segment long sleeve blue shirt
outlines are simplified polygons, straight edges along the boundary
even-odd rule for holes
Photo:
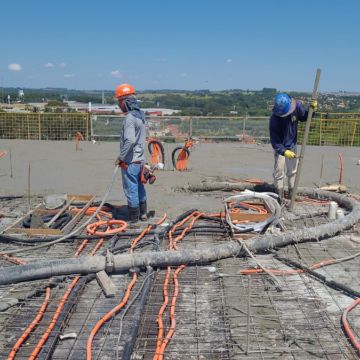
[[[296,101],[296,107],[293,113],[285,117],[280,117],[275,115],[273,112],[271,116],[270,115],[269,124],[270,140],[273,148],[278,154],[283,155],[286,150],[294,150],[297,142],[297,135],[298,121],[307,121],[308,112],[300,101]]]

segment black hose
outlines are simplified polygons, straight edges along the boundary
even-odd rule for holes
[[[168,224],[159,234],[159,237],[164,237],[167,233],[176,223],[180,222],[193,213],[194,212],[199,210],[196,209],[191,209],[186,211],[179,216],[173,221]]]
[[[340,291],[346,295],[350,297],[355,299],[360,297],[360,292],[350,288],[347,286],[341,283],[337,282],[333,280],[328,280],[325,275],[320,274],[317,272],[293,260],[275,255],[275,258],[280,261],[294,268],[303,270],[304,272],[309,274],[326,285],[335,290]]]
[[[24,198],[24,196],[22,195],[18,195],[20,196],[0,196],[0,200],[10,200]]]
[[[65,226],[65,225],[71,221],[72,217],[71,213],[67,212],[65,213],[60,215],[58,219],[49,227],[52,229],[60,229]],[[23,219],[22,224],[24,228],[30,228],[31,224],[32,216],[34,214],[30,214],[29,216]],[[44,223],[45,223],[49,222],[54,216],[55,215],[45,215],[41,216],[41,218]]]
[[[175,170],[176,168],[176,161],[177,163],[175,156],[176,158],[176,152],[180,150],[184,150],[187,154],[187,158],[188,157],[190,156],[190,152],[187,148],[183,147],[176,147],[172,152],[171,159],[172,157],[172,163]]]
[[[161,142],[157,140],[151,140],[150,142],[149,140],[148,147],[149,153],[152,154],[153,152],[153,148],[154,144],[157,144],[159,147],[161,152],[162,160],[161,162],[164,164],[165,164],[165,153],[164,148]]]
[[[122,357],[123,360],[130,360],[136,341],[141,319],[145,305],[150,289],[151,280],[152,276],[150,275],[155,271],[149,266],[146,273],[145,283],[142,289],[140,297],[138,303],[134,312],[132,316],[133,320],[132,322],[130,331],[128,333],[127,339],[125,343],[123,352]]]
[[[153,276],[149,276],[154,272],[153,268],[148,266],[147,268],[146,277],[144,281],[146,281],[141,291],[141,295],[133,316],[133,320],[129,334],[128,339],[125,344],[123,352],[122,359],[130,359],[135,345],[138,333],[140,324],[141,316],[144,312],[146,301],[149,293],[151,280],[153,279]],[[158,229],[154,232],[153,241],[153,250],[158,251],[160,250],[160,241],[158,233]]]

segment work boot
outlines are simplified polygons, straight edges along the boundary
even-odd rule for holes
[[[148,220],[147,213],[147,203],[146,201],[144,202],[140,202],[140,220],[142,221],[146,221]]]
[[[129,222],[132,223],[137,223],[139,221],[140,211],[139,207],[131,208],[133,207],[128,206],[128,214]]]

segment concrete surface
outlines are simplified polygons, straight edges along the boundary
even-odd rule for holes
[[[67,141],[52,141],[1,140],[0,149],[9,151],[7,155],[0,159],[0,195],[26,194],[28,186],[28,167],[30,163],[30,184],[31,194],[71,193],[103,195],[113,172],[114,161],[118,154],[118,142],[103,142],[99,143],[81,142],[82,151],[75,151],[75,143]],[[189,183],[198,183],[203,180],[216,179],[214,180],[258,178],[272,182],[273,153],[270,145],[248,145],[236,143],[205,143],[197,145],[190,155],[189,166],[190,170],[184,172],[172,171],[171,152],[178,144],[165,144],[165,154],[166,158],[165,171],[157,172],[157,180],[155,184],[147,186],[150,209],[171,214],[178,214],[183,210],[194,208],[213,210],[221,208],[221,199],[217,199],[213,194],[208,196],[188,194],[174,190]],[[306,151],[300,186],[314,186],[319,184],[322,160],[323,158],[322,185],[338,182],[340,170],[339,153],[344,155],[344,172],[343,183],[357,193],[360,189],[360,166],[356,164],[360,158],[360,148],[326,147],[308,146]],[[124,204],[124,200],[120,172],[109,199],[116,204]],[[11,176],[10,151],[13,178]]]

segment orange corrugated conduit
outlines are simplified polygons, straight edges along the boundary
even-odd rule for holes
[[[360,304],[360,298],[358,298],[350,304],[344,311],[341,319],[344,330],[350,341],[359,354],[360,354],[360,345],[351,329],[349,324],[347,320],[347,314],[353,310],[354,308]]]
[[[7,254],[0,253],[0,257],[1,256],[8,261],[15,264],[20,265],[25,265],[26,263],[26,261],[22,260],[22,259],[7,255]]]
[[[299,274],[304,273],[306,273],[306,270],[298,269],[285,270],[271,269],[265,269],[265,270],[258,268],[251,268],[253,269],[248,269],[240,270],[240,274],[247,275],[249,275],[263,273],[266,271],[271,273],[275,275],[283,276]],[[332,259],[328,260],[325,260],[318,263],[314,264],[309,267],[309,271],[310,270],[320,269],[319,268],[337,263],[337,259]]]
[[[41,306],[39,311],[34,319],[21,336],[15,344],[9,354],[7,360],[13,360],[15,357],[17,352],[28,337],[41,320],[47,308],[50,297],[51,291],[49,287],[47,287],[46,290],[45,294],[45,298]]]
[[[120,303],[102,317],[91,330],[87,343],[86,350],[86,360],[92,360],[92,344],[95,337],[100,328],[112,317],[115,315],[126,305],[129,298],[132,290],[137,280],[137,273],[134,273],[131,281],[128,286],[122,299]],[[141,233],[140,235],[133,240],[130,247],[129,252],[132,253],[135,247],[138,243],[147,233],[151,231],[153,225],[148,225]],[[167,215],[166,214],[155,224],[160,225],[166,219]]]
[[[45,331],[40,340],[37,344],[35,348],[28,359],[29,360],[35,360],[37,357],[43,346],[46,342],[55,326],[63,308],[71,292],[81,277],[82,276],[76,276],[73,280],[68,287],[67,291],[65,293],[62,297],[58,306],[48,327]],[[87,244],[88,240],[84,239],[76,252],[75,257],[78,257]],[[105,240],[99,239],[92,252],[90,253],[92,257]]]
[[[171,266],[167,267],[166,275],[163,286],[163,296],[164,300],[157,317],[158,329],[156,348],[153,360],[162,360],[167,346],[171,339],[176,329],[176,319],[175,312],[179,291],[178,274],[185,269],[186,265],[180,265],[175,271],[173,277],[173,283],[174,289],[169,312],[170,316],[170,327],[164,338],[164,329],[163,316],[169,301],[169,295],[168,290],[171,274]],[[177,242],[183,239],[188,231],[192,228],[194,224],[203,214],[198,211],[194,211],[180,222],[174,225],[168,234],[169,240],[169,250],[172,251],[177,249]],[[188,226],[174,239],[172,234],[189,220],[193,218]]]

